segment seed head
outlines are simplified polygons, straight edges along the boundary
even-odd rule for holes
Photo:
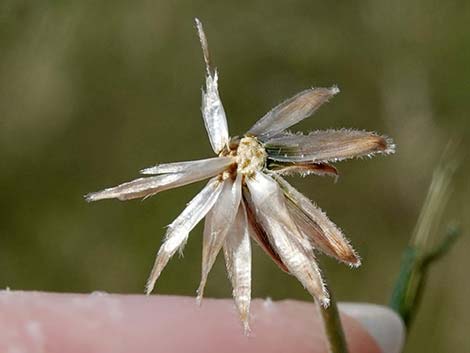
[[[201,282],[198,291],[198,301],[202,299],[208,275],[219,252],[223,249],[228,275],[232,283],[234,298],[246,333],[249,329],[249,312],[251,296],[251,239],[258,243],[281,269],[294,275],[312,296],[325,306],[329,305],[329,298],[314,252],[321,252],[353,267],[359,266],[360,259],[340,229],[313,203],[288,183],[282,176],[293,174],[307,175],[312,174],[338,176],[338,171],[330,163],[350,158],[394,153],[395,147],[391,139],[372,132],[343,129],[336,130],[316,131],[307,135],[290,133],[287,129],[311,115],[321,106],[340,91],[336,86],[329,88],[310,88],[281,103],[266,114],[240,138],[230,138],[224,109],[219,95],[217,72],[209,59],[208,43],[200,21],[196,20],[197,27],[206,66],[205,88],[202,95],[202,114],[211,145],[216,157],[187,162],[165,163],[141,170],[142,174],[151,176],[138,179],[85,196],[88,201],[115,198],[122,200],[150,197],[162,191],[210,178],[208,184],[191,200],[183,211],[168,227],[164,241],[158,253],[146,286],[146,293],[150,293],[167,262],[178,251],[182,251],[192,229],[205,217],[201,277]]]

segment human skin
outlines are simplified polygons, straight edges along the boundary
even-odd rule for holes
[[[200,307],[196,305],[195,298],[157,295],[151,296],[95,293],[91,294],[66,294],[34,292],[1,291],[0,296],[0,352],[11,353],[99,353],[155,352],[176,353],[182,352],[205,353],[217,352],[238,353],[264,352],[275,353],[279,352],[314,353],[327,352],[326,344],[320,320],[314,304],[289,300],[276,302],[258,299],[254,300],[251,307],[251,332],[245,336],[232,301],[227,299],[205,299]],[[379,345],[357,320],[342,312],[341,317],[351,353],[380,353]]]

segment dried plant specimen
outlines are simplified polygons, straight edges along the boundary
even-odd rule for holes
[[[182,213],[169,225],[163,244],[159,250],[146,287],[146,294],[150,293],[167,262],[178,251],[182,251],[191,230],[205,217],[201,279],[198,291],[198,300],[202,299],[208,275],[219,252],[223,249],[229,277],[232,283],[235,302],[246,331],[249,327],[249,311],[251,296],[251,239],[255,240],[275,262],[280,268],[296,277],[312,296],[324,306],[329,306],[329,298],[314,252],[319,251],[353,267],[360,266],[360,259],[340,229],[313,203],[288,183],[282,176],[296,174],[338,175],[337,170],[330,163],[350,158],[393,153],[395,148],[391,139],[371,132],[342,129],[336,130],[316,131],[306,135],[290,133],[287,129],[311,115],[321,106],[339,92],[338,87],[308,89],[283,102],[271,110],[250,128],[244,136],[229,137],[226,117],[218,89],[218,75],[210,60],[207,41],[201,22],[195,19],[206,66],[206,77],[205,88],[202,93],[202,114],[211,145],[216,157],[193,161],[160,164],[141,170],[141,174],[151,175],[97,192],[86,195],[88,201],[116,198],[122,200],[145,198],[166,190],[209,178],[209,182],[188,204]]]

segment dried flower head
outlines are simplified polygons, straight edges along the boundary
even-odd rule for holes
[[[88,201],[116,198],[122,200],[145,198],[166,190],[209,178],[208,184],[190,201],[185,209],[168,227],[164,241],[158,253],[146,287],[147,295],[151,292],[164,267],[177,250],[182,251],[191,230],[205,217],[202,262],[202,277],[198,291],[198,301],[202,298],[207,278],[219,252],[223,248],[228,274],[233,286],[233,295],[244,326],[248,330],[249,310],[251,295],[251,237],[259,244],[281,269],[295,276],[314,298],[324,306],[328,306],[329,298],[315,256],[316,249],[353,267],[360,266],[360,259],[341,231],[319,208],[287,182],[282,176],[298,173],[304,175],[312,174],[337,176],[337,170],[329,163],[355,157],[370,156],[378,153],[389,154],[394,152],[394,145],[391,139],[371,132],[342,129],[338,130],[316,131],[309,134],[294,134],[285,130],[311,115],[323,104],[339,92],[337,87],[307,89],[275,107],[251,127],[246,134],[240,137],[229,137],[225,113],[218,91],[218,77],[216,69],[211,65],[207,41],[201,22],[195,19],[206,66],[206,86],[202,93],[202,113],[212,148],[217,157],[193,161],[161,164],[141,170],[141,174],[154,176],[141,178],[85,196]]]

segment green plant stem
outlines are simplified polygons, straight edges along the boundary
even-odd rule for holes
[[[408,245],[403,254],[400,270],[390,302],[390,307],[401,316],[408,330],[418,310],[422,295],[424,290],[430,267],[449,252],[461,232],[458,227],[452,226],[437,246],[433,246],[436,240],[442,217],[453,189],[452,184],[454,174],[461,162],[461,157],[458,153],[460,144],[458,138],[455,142],[450,142],[441,157],[441,161],[434,171],[431,184],[413,234]]]
[[[460,234],[460,230],[456,227],[451,227],[446,236],[442,241],[440,245],[433,250],[423,254],[420,249],[410,245],[405,250],[403,255],[399,277],[396,283],[390,302],[390,307],[398,313],[399,313],[403,320],[408,330],[411,325],[412,321],[418,310],[427,279],[430,266],[447,253],[455,242]]]
[[[326,308],[317,302],[317,306],[322,320],[325,334],[327,339],[328,349],[329,353],[348,353],[348,350],[342,325],[340,318],[339,313],[336,302],[333,296],[333,293],[329,289],[330,297],[330,305]]]

